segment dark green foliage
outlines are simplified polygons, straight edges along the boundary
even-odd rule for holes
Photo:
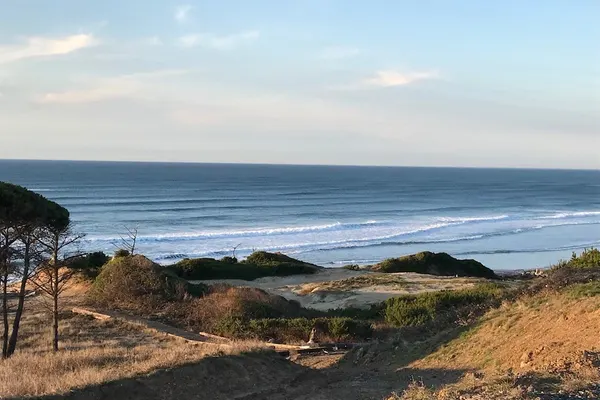
[[[99,305],[107,307],[127,310],[152,311],[159,309],[164,306],[167,302],[185,299],[193,294],[200,294],[200,286],[190,286],[186,281],[165,274],[161,267],[144,257],[139,256],[126,256],[115,258],[103,266],[93,285],[89,298]]]
[[[600,250],[593,248],[589,249],[585,249],[579,256],[573,251],[571,258],[568,262],[561,261],[555,266],[551,269],[556,270],[565,267],[583,269],[593,269],[600,268]]]
[[[329,310],[324,313],[328,316],[332,316],[348,318],[360,320],[368,320],[372,321],[379,320],[383,319],[386,307],[384,302],[380,302],[382,303],[373,304],[366,308],[350,307],[338,309]]]
[[[41,226],[53,231],[59,231],[64,229],[69,225],[70,219],[68,210],[38,194],[20,186],[4,182],[0,182],[0,223],[5,227],[27,226],[34,227]]]
[[[130,252],[128,250],[124,249],[119,249],[115,251],[114,256],[116,258],[122,257],[126,257],[130,256]]]
[[[562,261],[548,270],[546,278],[536,282],[533,286],[533,290],[548,289],[560,289],[575,284],[589,283],[600,280],[600,250],[594,248],[584,250],[579,256],[574,253],[569,261]]]
[[[264,340],[273,339],[278,342],[290,342],[307,341],[313,327],[319,327],[319,341],[325,341],[366,340],[372,336],[373,330],[370,323],[346,318],[335,317],[329,318],[295,318],[287,319],[283,318],[253,319],[247,320],[233,317],[222,320],[218,328],[222,334],[232,337],[254,338]]]
[[[110,260],[110,257],[105,254],[106,253],[100,252],[92,252],[94,253],[90,253],[86,256],[87,260],[87,264],[88,268],[100,268]]]
[[[278,266],[287,264],[292,265],[301,265],[313,267],[317,268],[317,265],[311,264],[292,258],[281,253],[271,253],[264,251],[256,251],[251,254],[244,262],[261,266]]]
[[[421,252],[416,254],[395,258],[385,260],[373,266],[372,269],[379,272],[391,273],[398,272],[412,272],[444,276],[479,277],[493,279],[498,279],[497,275],[490,269],[486,267],[478,261],[469,259],[465,260],[460,260],[453,257],[446,253]]]
[[[452,291],[444,291],[423,293],[415,295],[406,295],[390,299],[385,302],[384,314],[386,322],[398,327],[423,325],[447,314],[457,315],[465,309],[475,309],[481,307],[489,307],[498,304],[505,295],[505,290],[502,286],[494,284],[483,284],[474,288]]]
[[[262,252],[255,252],[242,262],[238,262],[235,258],[229,257],[219,260],[208,258],[186,259],[165,268],[184,279],[195,280],[226,279],[233,279],[252,280],[263,277],[272,276],[286,276],[298,274],[311,274],[317,272],[320,267],[297,260],[286,256],[282,254]]]
[[[95,278],[99,273],[101,267],[107,263],[111,258],[102,252],[95,252],[91,253],[77,257],[68,261],[67,266],[69,268],[78,270],[87,276],[91,278]]]

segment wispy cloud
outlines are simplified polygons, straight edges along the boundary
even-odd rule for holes
[[[256,40],[260,37],[260,32],[256,31],[245,31],[238,33],[229,35],[219,36],[212,33],[203,33],[186,35],[179,38],[178,43],[183,47],[194,47],[198,46],[220,50],[229,50],[241,45],[250,43]]]
[[[68,54],[98,44],[98,41],[91,35],[81,34],[57,38],[33,37],[27,39],[24,43],[15,45],[0,45],[0,64],[10,63],[24,59],[30,58],[51,56]]]
[[[418,81],[435,79],[439,78],[439,73],[436,71],[410,72],[402,72],[391,70],[385,70],[381,71],[377,71],[373,77],[366,79],[363,83],[368,86],[389,87],[409,85]]]
[[[184,23],[188,20],[190,12],[192,11],[193,7],[188,4],[184,4],[186,5],[181,5],[176,7],[174,14],[174,19],[179,23]]]
[[[152,46],[159,46],[163,45],[163,41],[157,36],[151,36],[153,37],[144,38],[142,42],[147,45]]]
[[[320,55],[321,58],[329,60],[336,60],[350,58],[357,56],[361,53],[360,49],[355,47],[341,46],[333,46],[331,47],[327,47],[323,49]]]
[[[186,70],[161,70],[155,71],[131,74],[107,78],[100,78],[89,81],[84,88],[80,89],[46,93],[35,98],[36,102],[42,104],[81,104],[126,98],[149,99],[153,96],[148,94],[148,90],[156,80],[167,77],[184,74],[190,71]]]

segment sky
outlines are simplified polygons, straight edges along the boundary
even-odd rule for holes
[[[563,168],[600,169],[600,0],[506,0],[502,1],[460,0],[252,0],[170,1],[152,0],[0,0],[0,158],[34,159],[109,160],[379,165]]]

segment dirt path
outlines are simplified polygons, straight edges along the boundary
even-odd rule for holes
[[[100,320],[115,319],[140,326],[169,336],[185,340],[189,342],[195,342],[219,347],[230,346],[232,342],[229,338],[219,336],[204,332],[195,333],[181,329],[156,321],[149,320],[139,317],[115,311],[98,311],[80,307],[73,307],[72,312],[77,314],[88,315]],[[279,352],[292,351],[301,351],[307,348],[304,346],[270,343],[263,342],[262,344],[265,348],[269,348]]]

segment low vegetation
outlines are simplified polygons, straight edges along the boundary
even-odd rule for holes
[[[168,274],[162,267],[143,256],[137,255],[133,256],[115,257],[102,268],[95,281],[89,296],[91,301],[98,306],[106,308],[151,313],[161,310],[164,306],[170,302],[181,300],[204,293],[207,288],[203,285],[193,285],[182,279]]]
[[[312,274],[317,272],[321,267],[298,260],[279,253],[270,253],[262,251],[258,251],[251,254],[246,260],[239,262],[235,257],[226,257],[220,260],[209,258],[185,259],[175,264],[166,267],[169,271],[182,278],[192,280],[233,279],[248,280],[254,280],[262,277],[277,276],[286,276],[302,274]]]
[[[43,314],[31,313],[24,317],[22,324],[22,333],[23,339],[17,352],[13,357],[0,363],[0,398],[22,398],[28,396],[35,396],[66,393],[73,389],[146,374],[162,368],[172,368],[195,362],[210,356],[250,352],[260,348],[253,342],[236,342],[233,346],[223,347],[208,346],[189,343],[128,324],[113,320],[101,321],[67,312],[61,315],[60,335],[62,339],[62,351],[55,353],[50,351],[47,338],[47,324],[51,321]]]
[[[87,276],[91,278],[95,278],[99,274],[101,267],[105,265],[109,260],[110,262],[110,257],[103,252],[94,252],[82,255],[69,260],[67,264],[68,268],[76,270]]]
[[[370,322],[339,317],[321,317],[319,318],[283,318],[249,319],[232,318],[224,320],[221,333],[228,336],[241,338],[270,340],[280,343],[291,343],[304,342],[309,336],[313,328],[317,329],[317,338],[319,342],[364,341],[372,337],[374,331]]]
[[[426,274],[445,276],[474,277],[493,279],[499,278],[492,270],[475,260],[460,260],[453,257],[446,253],[434,253],[426,251],[411,255],[395,258],[391,258],[383,261],[371,267],[372,270],[385,273],[404,272],[412,272]]]
[[[561,261],[547,271],[543,279],[539,280],[532,285],[532,290],[556,290],[565,288],[575,284],[586,284],[600,280],[600,250],[594,248],[585,250],[579,255],[574,253],[569,261]]]
[[[451,291],[428,292],[415,295],[406,295],[390,299],[385,302],[384,314],[386,322],[397,327],[424,325],[442,318],[455,320],[463,316],[467,316],[477,311],[481,312],[499,304],[506,295],[505,287],[495,284],[481,284],[474,288]]]
[[[218,284],[210,286],[190,284],[141,255],[115,258],[105,265],[96,279],[89,296],[91,303],[97,307],[132,312],[150,318],[158,318],[174,325],[197,331],[202,331],[233,338],[272,339],[283,342],[299,342],[306,341],[313,327],[322,326],[324,337],[334,340],[346,340],[352,338],[364,339],[370,335],[370,323],[358,321],[347,318],[330,317],[315,311],[304,309],[297,302],[273,295],[259,289]]]

